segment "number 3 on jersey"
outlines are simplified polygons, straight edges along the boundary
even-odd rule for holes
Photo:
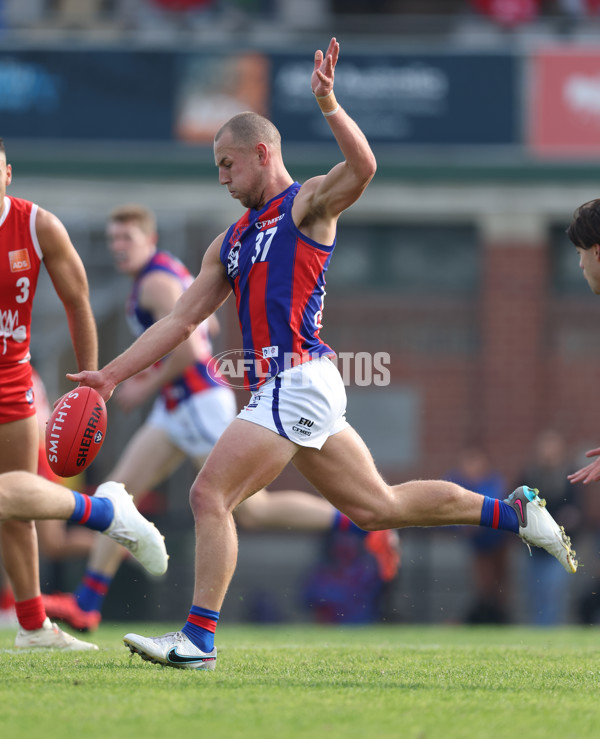
[[[255,247],[256,251],[251,260],[253,264],[257,261],[264,262],[266,259],[270,246],[278,227],[272,227],[265,231],[261,231],[257,234]]]
[[[21,303],[27,302],[29,295],[30,282],[28,277],[22,277],[17,280],[16,285],[20,292],[16,297],[16,302]]]

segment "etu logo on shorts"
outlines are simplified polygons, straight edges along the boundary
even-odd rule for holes
[[[292,430],[297,433],[303,435],[307,437],[313,433],[309,429],[314,425],[314,421],[303,417],[301,417],[297,423],[297,424],[292,426]]]
[[[31,269],[31,264],[29,258],[28,249],[23,249],[11,251],[9,253],[10,272],[16,272],[25,271]]]

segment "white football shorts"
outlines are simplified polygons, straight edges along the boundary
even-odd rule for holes
[[[328,438],[349,426],[345,416],[347,402],[345,389],[339,370],[329,358],[321,357],[283,371],[267,382],[252,394],[251,401],[238,413],[238,418],[263,426],[301,446],[320,449]]]
[[[237,405],[234,393],[230,388],[220,386],[199,392],[182,401],[173,409],[167,411],[163,397],[157,397],[147,420],[147,424],[165,431],[171,442],[189,456],[194,457],[207,455],[225,429],[236,415]]]

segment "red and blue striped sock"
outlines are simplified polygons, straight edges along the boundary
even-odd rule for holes
[[[509,505],[505,502],[488,496],[482,496],[484,497],[481,515],[480,525],[491,528],[510,531],[514,533],[519,533],[519,524],[516,511]]]
[[[101,611],[104,599],[112,581],[112,577],[87,569],[80,585],[74,594],[80,608],[84,611]]]
[[[91,496],[74,491],[71,491],[75,499],[75,508],[69,520],[73,521],[94,530],[100,531],[104,531],[109,527],[113,520],[114,516],[114,507],[112,502],[108,498]]]
[[[192,643],[204,652],[211,652],[214,646],[214,637],[219,616],[219,612],[203,608],[193,605],[190,610],[186,623],[181,630],[190,640]]]
[[[344,514],[337,510],[336,509],[331,528],[331,530],[346,531],[362,535],[366,537],[369,532],[360,528],[355,524]]]

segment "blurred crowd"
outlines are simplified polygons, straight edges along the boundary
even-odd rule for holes
[[[381,33],[390,32],[389,20],[407,18],[434,18],[454,22],[484,20],[505,30],[550,19],[560,22],[583,22],[600,13],[600,0],[308,0],[299,3],[295,0],[0,0],[0,26],[6,30],[71,31],[100,30],[117,32],[122,31],[191,31],[219,27],[232,31],[247,29],[251,22],[325,32],[324,22],[338,23],[343,20],[346,28],[352,29],[352,17],[358,17],[356,31],[365,30],[364,19],[385,15],[387,20],[379,28]]]
[[[589,604],[583,601],[570,601],[568,574],[556,560],[549,557],[541,550],[533,548],[524,568],[515,569],[510,559],[516,542],[506,534],[486,529],[465,527],[463,533],[469,542],[472,560],[473,599],[464,615],[467,623],[509,623],[513,621],[515,598],[519,597],[524,602],[527,622],[539,626],[550,626],[562,624],[572,620],[587,624],[595,618],[589,611]],[[458,457],[456,467],[447,474],[448,479],[487,496],[503,500],[507,490],[524,484],[539,490],[557,522],[568,530],[574,541],[581,541],[587,537],[597,538],[599,532],[598,521],[590,509],[594,493],[580,485],[572,485],[566,477],[577,467],[563,435],[558,429],[548,428],[540,432],[530,453],[528,462],[515,480],[507,480],[500,469],[492,465],[488,451],[477,445],[464,448]]]

